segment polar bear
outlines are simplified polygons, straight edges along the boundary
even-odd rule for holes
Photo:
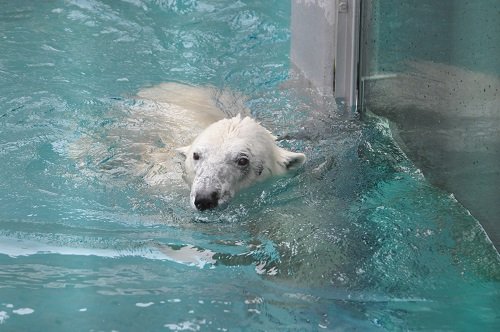
[[[300,167],[305,161],[304,154],[287,151],[277,146],[275,137],[260,124],[250,117],[242,96],[228,90],[218,90],[211,87],[198,87],[175,83],[163,83],[158,85],[142,89],[134,97],[116,105],[106,114],[110,124],[94,133],[83,135],[69,147],[69,154],[85,172],[92,172],[92,165],[97,166],[98,176],[106,175],[129,182],[133,178],[140,178],[151,187],[169,188],[171,192],[178,192],[186,181],[190,187],[190,206],[199,211],[214,208],[228,202],[240,190],[275,175],[281,175]]]
[[[232,118],[220,120],[210,125],[187,146],[176,149],[185,156],[185,168],[184,179],[191,186],[190,203],[192,207],[198,210],[204,210],[214,208],[229,201],[240,190],[275,175],[282,175],[301,166],[305,160],[305,154],[288,151],[276,145],[275,137],[267,130],[252,118],[239,115]]]

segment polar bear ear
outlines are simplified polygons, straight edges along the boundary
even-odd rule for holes
[[[179,153],[185,157],[186,157],[190,149],[190,146],[186,146],[184,147],[176,148],[175,150]]]
[[[305,155],[302,153],[297,153],[281,149],[281,153],[284,166],[285,166],[287,171],[295,170],[301,167],[304,163],[306,159]]]

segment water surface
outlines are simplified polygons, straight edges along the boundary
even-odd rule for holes
[[[246,330],[257,331],[290,330],[494,330],[498,329],[500,260],[476,220],[449,194],[432,187],[395,144],[385,121],[374,117],[362,121],[338,109],[334,103],[303,92],[289,71],[289,4],[281,1],[73,1],[24,1],[0,3],[0,214],[0,329],[11,331],[119,330]],[[136,103],[135,94],[142,88],[163,82],[175,82],[237,92],[246,96],[246,105],[255,117],[280,138],[281,146],[306,153],[309,163],[295,175],[263,183],[239,195],[226,209],[206,214],[195,213],[188,205],[188,188],[151,187],[143,179],[100,166],[97,156],[91,151],[83,164],[74,161],[67,149],[82,136],[103,137],[119,124]]]

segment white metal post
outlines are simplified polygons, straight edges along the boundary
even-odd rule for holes
[[[334,75],[334,96],[344,102],[349,107],[356,107],[357,103],[358,89],[358,75],[359,53],[359,32],[361,0],[336,0],[336,13],[337,17],[335,30],[336,38],[334,66],[335,70]]]
[[[321,95],[332,95],[338,100],[342,101],[348,107],[356,108],[358,99],[359,32],[361,0],[292,0],[292,20],[291,24],[292,36],[291,61],[310,85],[314,87]]]

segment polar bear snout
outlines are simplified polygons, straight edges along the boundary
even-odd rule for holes
[[[232,186],[229,182],[229,177],[225,177],[219,174],[220,169],[224,166],[219,164],[219,169],[214,165],[207,162],[202,162],[202,165],[196,169],[196,173],[192,179],[190,198],[191,207],[199,211],[203,211],[219,207],[232,198],[230,191],[226,190]]]
[[[212,209],[218,206],[219,198],[220,194],[216,191],[205,191],[197,193],[196,192],[195,197],[194,204],[197,210],[204,211],[202,210]]]

